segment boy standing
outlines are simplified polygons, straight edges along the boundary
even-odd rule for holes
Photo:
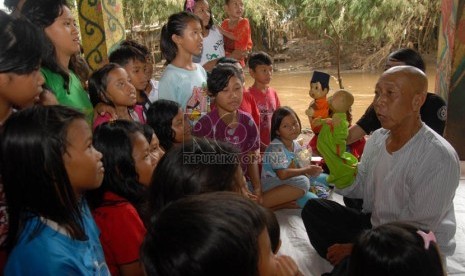
[[[272,76],[273,67],[272,66],[272,60],[270,56],[264,52],[251,53],[248,63],[250,76],[254,79],[254,84],[249,88],[249,92],[254,98],[260,113],[260,122],[259,126],[260,136],[260,152],[264,152],[266,148],[270,143],[271,118],[275,110],[280,107],[280,102],[277,94],[275,90],[269,86]]]
[[[144,107],[144,112],[146,112],[149,100],[145,93],[145,89],[147,85],[148,80],[147,76],[145,72],[146,64],[146,58],[143,53],[136,48],[132,46],[121,46],[111,53],[109,57],[109,61],[118,64],[123,67],[126,71],[129,77],[131,83],[136,89],[137,100],[137,104]]]
[[[159,96],[158,95],[158,81],[152,78],[153,74],[154,67],[154,63],[149,49],[144,45],[134,40],[126,40],[121,43],[121,46],[132,46],[138,50],[144,55],[145,59],[145,72],[147,80],[146,88],[142,91],[146,93],[141,93],[137,96],[140,97],[140,102],[145,102],[144,108],[147,110],[154,101],[158,100]]]

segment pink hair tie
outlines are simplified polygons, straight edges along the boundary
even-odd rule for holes
[[[195,2],[194,0],[187,0],[186,3],[186,11],[192,12],[193,14]]]
[[[435,242],[436,244],[436,238],[433,232],[431,231],[430,231],[427,233],[421,230],[418,230],[417,233],[418,234],[421,236],[424,242],[424,248],[427,250],[429,247],[431,241]]]

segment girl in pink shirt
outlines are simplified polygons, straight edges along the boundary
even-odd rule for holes
[[[136,104],[137,99],[135,87],[130,83],[128,75],[125,69],[116,63],[109,63],[93,73],[89,81],[89,93],[91,101],[94,107],[99,103],[103,103],[110,106],[114,107],[116,112],[117,118],[125,120],[136,121],[141,123],[145,123],[145,116],[142,106]],[[93,128],[95,128],[102,123],[110,121],[112,117],[107,112],[102,115],[97,113],[94,119]]]

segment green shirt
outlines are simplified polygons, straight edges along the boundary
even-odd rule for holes
[[[75,108],[85,114],[87,123],[88,122],[91,126],[93,122],[93,107],[90,101],[88,93],[84,90],[78,77],[74,73],[70,71],[69,92],[66,89],[64,85],[64,79],[60,74],[53,72],[46,68],[41,68],[41,71],[45,79],[45,82],[48,88],[51,89],[60,104],[70,107]]]

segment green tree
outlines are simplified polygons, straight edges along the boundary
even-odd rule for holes
[[[435,38],[440,15],[440,0],[257,0],[251,1],[245,0],[245,15],[250,21],[255,49],[266,48],[270,51],[275,48],[277,34],[292,30],[296,35],[319,34],[333,43],[338,66],[340,62],[344,45],[356,45],[368,40],[378,52],[366,58],[365,63],[376,67],[392,48],[405,46],[409,42],[417,47],[421,53],[435,48],[437,44]],[[162,25],[172,13],[181,11],[185,0],[123,0],[127,27],[132,26]],[[220,24],[225,17],[223,6],[225,0],[211,0],[209,1],[216,24]],[[342,79],[338,80],[342,87]]]
[[[171,14],[178,12],[182,10],[183,0],[123,0],[124,13],[126,18],[126,22],[127,26],[132,26],[139,25],[143,26],[154,25],[162,25],[167,19]]]
[[[277,31],[281,29],[284,23],[284,19],[286,16],[286,11],[284,7],[275,0],[260,0],[256,1],[244,1],[244,17],[248,18],[252,29],[252,39],[254,43],[254,48],[262,48],[262,39],[264,35],[269,38],[274,36],[274,31]],[[212,8],[212,12],[214,16],[216,24],[220,24],[227,17],[224,11],[225,0],[218,0],[216,1],[209,1],[209,3]]]
[[[307,19],[307,25],[316,29],[333,43],[336,51],[337,71],[337,78],[340,89],[344,89],[340,72],[342,40],[344,39],[344,35],[352,28],[351,23],[353,24],[349,17],[348,18],[347,8],[351,0],[345,0],[339,1],[335,0],[313,1],[310,7],[310,0],[304,0],[307,8],[303,10],[303,13]]]
[[[184,5],[184,0],[123,0],[124,11],[127,25],[130,30],[129,26],[134,26],[163,25],[171,14],[181,11]],[[263,29],[270,30],[271,35],[274,30],[279,30],[282,26],[284,22],[284,18],[288,17],[283,6],[274,0],[259,0],[257,1],[245,1],[245,16],[249,19],[253,30],[254,40],[260,43]],[[211,1],[209,3],[212,9],[212,13],[216,24],[220,24],[224,20],[226,16],[224,12],[224,0]]]
[[[431,42],[434,36],[434,30],[437,25],[440,14],[439,5],[439,0],[330,0],[303,0],[303,8],[299,17],[306,22],[307,27],[317,33],[321,33],[334,44],[338,68],[338,78],[340,87],[343,87],[340,75],[341,52],[344,44],[369,40],[378,42],[376,46],[379,50],[364,62],[377,65],[393,47],[401,47],[409,44],[417,47],[421,51],[427,51],[436,44]]]

